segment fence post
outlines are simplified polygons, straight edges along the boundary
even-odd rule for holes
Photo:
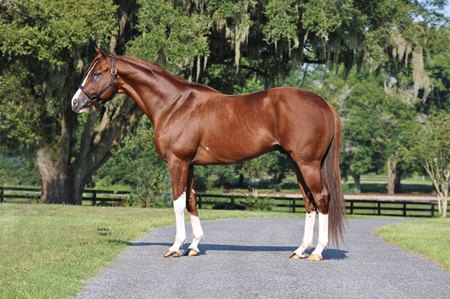
[[[403,216],[405,216],[406,218],[407,214],[407,209],[406,208],[407,204],[405,203],[403,203]]]
[[[295,213],[296,203],[296,198],[294,197],[292,201],[292,212]]]
[[[92,190],[92,206],[95,206],[96,204],[96,197],[97,199],[96,195],[96,191],[94,190]]]
[[[434,217],[435,213],[435,206],[434,202],[430,202],[431,206],[431,217]]]
[[[377,215],[381,215],[381,203],[379,202],[377,202]]]
[[[198,208],[201,209],[202,209],[202,197],[201,196],[197,194],[197,198]]]
[[[4,188],[2,185],[0,188],[0,202],[4,202]]]
[[[352,199],[350,202],[350,214],[353,214],[354,208],[354,202]]]

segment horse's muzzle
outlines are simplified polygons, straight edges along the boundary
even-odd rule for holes
[[[73,97],[71,103],[72,110],[76,113],[82,113],[87,111],[90,105],[89,106],[90,102],[89,99],[82,94],[80,90],[79,89]]]

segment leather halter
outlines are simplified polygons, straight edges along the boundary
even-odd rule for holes
[[[97,108],[105,103],[106,102],[99,102],[101,96],[111,87],[113,87],[114,93],[116,90],[115,81],[117,73],[117,69],[115,65],[116,63],[116,59],[114,55],[111,55],[111,78],[109,82],[99,91],[95,94],[90,92],[87,90],[81,85],[80,84],[79,88],[91,101],[91,106],[93,105],[97,105],[99,106],[94,106]]]

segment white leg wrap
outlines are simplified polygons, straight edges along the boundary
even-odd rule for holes
[[[313,252],[312,254],[316,254],[320,256],[322,256],[322,251],[324,250],[328,243],[328,214],[323,214],[319,212],[319,234],[318,243],[316,248]]]
[[[174,200],[174,211],[176,219],[176,235],[174,244],[171,246],[169,250],[175,252],[173,251],[179,252],[180,247],[183,245],[186,239],[185,225],[184,218],[184,211],[186,207],[186,194],[184,191],[183,193],[178,199]]]
[[[316,213],[317,212],[313,211],[309,213],[306,213],[305,220],[304,236],[303,239],[301,246],[295,251],[296,254],[300,256],[304,256],[304,252],[308,249],[312,247],[313,243],[313,236]]]
[[[189,248],[198,251],[198,246],[199,242],[203,239],[203,232],[199,217],[191,214],[190,215],[191,222],[193,234],[193,240]]]

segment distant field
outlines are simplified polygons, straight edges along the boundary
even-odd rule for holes
[[[432,183],[430,179],[425,177],[414,177],[401,180],[401,193],[432,193],[433,191]],[[367,175],[361,177],[361,191],[369,193],[386,193],[387,187],[387,177],[383,175]],[[350,179],[343,183],[344,192],[349,193],[353,193],[354,184],[353,180]]]
[[[298,185],[295,176],[291,175],[286,178],[279,186],[276,186],[271,183],[269,177],[265,180],[255,181],[250,182],[249,185],[250,189],[255,188],[262,192],[275,192],[276,188],[280,188],[282,192],[299,192]],[[411,178],[403,179],[401,182],[401,193],[413,193],[418,194],[422,193],[429,194],[433,192],[432,181],[426,177],[413,177]],[[364,193],[387,193],[387,177],[384,175],[375,175],[367,175],[361,176],[361,191]],[[350,178],[342,183],[344,193],[354,193],[354,182],[352,178]],[[247,191],[247,189],[232,189],[232,191]],[[215,192],[216,188],[211,190],[207,192]]]

